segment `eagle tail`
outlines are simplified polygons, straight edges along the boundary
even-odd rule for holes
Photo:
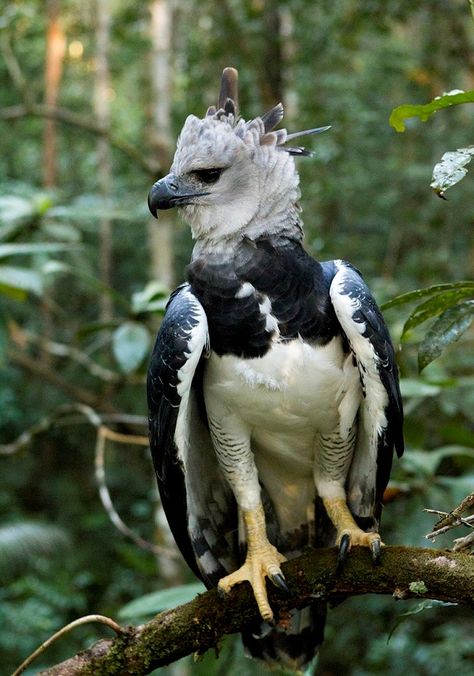
[[[260,623],[242,634],[242,641],[249,656],[265,661],[270,668],[279,667],[297,671],[301,670],[312,660],[323,640],[326,615],[326,603],[320,600],[303,609],[291,611],[288,617],[282,620],[273,627],[266,623]]]

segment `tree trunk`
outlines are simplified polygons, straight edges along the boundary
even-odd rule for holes
[[[47,7],[48,24],[46,39],[45,82],[45,105],[49,107],[56,107],[58,102],[63,63],[66,45],[66,39],[59,20],[59,13],[60,5],[59,0],[48,0]],[[57,123],[53,118],[46,118],[43,134],[43,186],[48,189],[56,187],[57,183]],[[45,289],[41,302],[41,309],[42,331],[46,337],[52,337],[54,333],[53,321],[50,308],[51,294],[50,289]],[[52,368],[52,360],[50,354],[45,350],[41,350],[41,363],[47,369]]]
[[[66,38],[59,22],[59,0],[48,0],[47,4],[48,24],[46,42],[45,87],[45,106],[56,107],[58,101],[63,62],[66,45]],[[43,185],[47,188],[55,187],[57,182],[57,145],[56,120],[50,118],[45,120],[43,139]]]
[[[152,46],[151,63],[152,109],[151,145],[157,157],[159,165],[164,167],[165,171],[169,168],[172,147],[170,103],[171,63],[172,11],[169,0],[152,0],[149,7],[151,18],[151,42]],[[174,270],[173,219],[166,213],[160,213],[159,223],[154,219],[149,221],[148,229],[151,254],[150,268],[152,278],[162,281],[171,288],[174,281]]]
[[[113,249],[112,222],[107,214],[110,206],[112,183],[112,176],[110,144],[107,135],[98,137],[97,146],[97,171],[99,188],[103,204],[99,230],[99,267],[101,280],[105,285],[111,286],[111,276]],[[110,30],[110,15],[109,0],[97,0],[96,5],[97,20],[96,29],[96,66],[94,108],[98,124],[101,128],[109,130],[110,125],[110,108],[109,104],[110,84],[108,61]],[[113,315],[113,303],[110,295],[103,293],[100,300],[100,319],[105,322],[110,321]]]

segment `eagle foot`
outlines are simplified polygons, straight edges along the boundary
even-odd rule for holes
[[[339,570],[343,566],[347,559],[348,554],[353,546],[364,546],[370,548],[372,559],[375,565],[379,565],[381,556],[381,547],[384,545],[379,534],[374,532],[365,532],[356,526],[351,529],[346,529],[338,535],[336,542],[339,548],[337,565]]]
[[[273,584],[284,591],[289,592],[285,579],[280,569],[280,564],[286,560],[284,556],[280,554],[276,548],[267,541],[265,545],[263,545],[254,553],[249,549],[245,563],[237,570],[220,580],[218,584],[218,592],[221,597],[228,593],[234,585],[247,581],[251,584],[261,617],[265,621],[271,623],[273,619],[273,613],[268,600],[265,577],[268,577]]]
[[[353,546],[362,546],[370,548],[371,553],[374,564],[378,565],[380,562],[382,542],[379,534],[375,532],[365,532],[357,525],[349,509],[345,500],[341,498],[324,498],[323,502],[328,515],[336,529],[337,533],[336,544],[339,548],[337,569],[340,569],[344,564],[350,551]]]
[[[268,601],[266,586],[266,576],[275,586],[288,593],[289,591],[279,565],[287,559],[267,540],[263,508],[261,504],[257,509],[242,512],[244,522],[247,545],[247,554],[245,562],[240,568],[219,581],[218,586],[218,591],[221,596],[229,592],[233,586],[245,581],[250,582],[262,619],[270,624],[273,620],[273,612]]]

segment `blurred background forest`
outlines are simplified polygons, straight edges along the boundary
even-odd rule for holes
[[[451,89],[474,90],[474,26],[467,1],[351,0],[221,0],[151,0],[139,3],[128,0],[20,0],[3,2],[0,11],[0,569],[4,583],[0,591],[0,674],[9,674],[43,640],[71,619],[93,612],[118,617],[129,602],[157,590],[193,582],[170,541],[161,514],[146,442],[144,379],[148,357],[169,290],[182,279],[192,244],[188,228],[168,212],[153,222],[146,208],[147,191],[168,170],[176,137],[187,114],[201,115],[216,100],[222,68],[231,64],[240,70],[242,114],[249,119],[283,100],[289,132],[331,123],[331,131],[307,143],[316,157],[299,160],[307,248],[319,259],[346,258],[362,270],[380,303],[408,290],[466,279],[472,266],[473,183],[470,175],[451,190],[445,202],[429,189],[432,168],[444,152],[472,144],[472,104],[439,112],[425,123],[413,118],[399,135],[387,123],[392,109],[405,102],[424,103]],[[472,335],[466,334],[419,375],[416,346],[427,329],[424,323],[406,335],[399,355],[406,409],[406,454],[393,470],[394,500],[385,510],[382,531],[385,542],[432,546],[423,538],[435,522],[423,507],[449,511],[472,489],[474,477],[472,425],[474,418]],[[331,613],[316,675],[472,674],[474,620],[466,609],[436,605],[421,612],[420,604],[366,596],[343,603]],[[165,674],[256,674],[262,671],[243,657],[237,641],[226,639],[220,660],[209,654],[200,664],[187,660],[159,672]],[[107,632],[91,624],[74,632],[50,649],[28,673],[67,657]],[[103,482],[104,456],[106,481],[115,509],[133,532],[159,547],[155,552],[118,530]],[[386,312],[396,342],[410,309],[401,305]],[[148,612],[141,605],[127,617],[139,622]],[[154,611],[179,599],[155,599]],[[452,539],[439,537],[434,546],[448,545]],[[387,640],[401,613],[408,614]]]

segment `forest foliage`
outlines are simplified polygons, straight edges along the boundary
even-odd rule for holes
[[[148,356],[171,286],[182,280],[192,244],[188,229],[174,216],[151,223],[145,200],[151,184],[168,169],[175,140],[187,113],[201,115],[216,99],[221,69],[231,64],[240,70],[242,115],[255,117],[282,99],[289,131],[330,124],[332,130],[310,142],[315,158],[299,160],[306,247],[317,259],[346,258],[362,271],[382,306],[397,345],[406,413],[406,455],[395,466],[382,527],[385,542],[424,546],[435,519],[422,509],[452,510],[474,485],[474,414],[472,333],[467,332],[473,305],[472,261],[473,177],[465,174],[471,156],[474,28],[468,2],[378,2],[286,0],[277,4],[264,0],[109,2],[10,0],[0,8],[0,444],[0,567],[6,583],[0,591],[0,662],[9,674],[43,639],[80,614],[100,613],[135,622],[196,592],[195,582],[176,552],[163,523],[146,442],[144,379]],[[465,609],[449,606],[399,608],[390,600],[366,596],[341,603],[330,616],[317,674],[404,674],[409,659],[413,672],[436,676],[452,669],[467,675],[474,650],[474,621]],[[238,641],[225,641],[219,660],[208,654],[201,663],[180,663],[181,674],[258,673],[243,659]],[[70,635],[40,659],[50,665],[89,644],[101,631],[88,625]],[[453,534],[438,537],[435,546],[450,546]],[[432,176],[434,166],[442,162],[441,178]],[[159,45],[153,38],[157,20],[161,31]]]

